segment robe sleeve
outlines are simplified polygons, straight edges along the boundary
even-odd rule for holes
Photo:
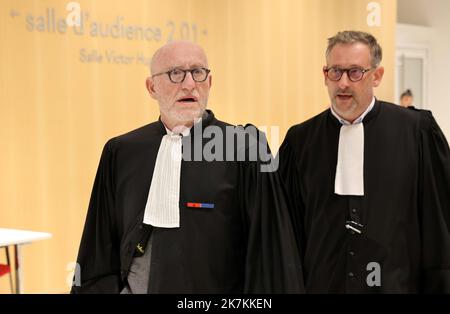
[[[244,212],[248,235],[244,293],[303,293],[304,289],[300,258],[298,254],[285,196],[285,192],[282,188],[278,173],[274,171],[270,172],[263,172],[261,166],[267,166],[268,162],[256,161],[241,162],[241,176],[240,180],[243,187],[241,191],[241,202],[245,210]],[[271,167],[276,170],[277,166],[275,162]],[[264,136],[262,132],[258,136]]]
[[[422,264],[423,268],[422,281],[423,292],[428,293],[450,293],[450,153],[448,144],[442,132],[430,112],[421,111],[420,146],[420,161],[419,198],[419,204],[422,238]]]
[[[277,157],[279,161],[279,172],[282,183],[287,193],[287,198],[289,205],[289,211],[293,226],[297,244],[301,259],[305,259],[303,254],[306,245],[305,236],[304,213],[305,215],[304,204],[301,195],[301,189],[298,177],[298,159],[299,157],[292,142],[295,142],[294,129],[291,128],[288,132],[281,146]]]
[[[104,147],[94,183],[83,233],[79,249],[77,261],[80,273],[78,278],[81,282],[77,282],[77,275],[75,273],[74,284],[70,293],[119,293],[121,289],[120,262],[120,251],[114,215],[114,165],[113,140],[110,140]]]

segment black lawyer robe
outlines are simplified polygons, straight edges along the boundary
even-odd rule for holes
[[[183,161],[181,166],[180,201],[180,228],[153,228],[149,293],[298,293],[303,291],[301,264],[296,248],[295,239],[278,173],[263,173],[259,171],[261,161]],[[105,145],[95,180],[77,260],[81,271],[81,286],[73,286],[72,293],[119,293],[125,285],[132,258],[139,242],[148,228],[143,223],[143,217],[154,167],[161,139],[167,133],[161,121],[157,121],[134,131],[112,139]],[[210,110],[202,122],[202,128],[213,126],[220,128],[226,134],[225,128],[229,125],[216,119]],[[214,204],[214,208],[193,208],[186,206],[189,202]],[[199,136],[192,127],[190,137]],[[210,140],[202,138],[203,147]],[[248,149],[248,147],[234,147],[234,149]],[[183,138],[183,149],[187,148]]]
[[[430,112],[405,109],[392,104],[376,101],[375,106],[364,119],[364,196],[341,196],[334,193],[339,134],[341,125],[329,109],[301,124],[291,127],[279,151],[281,176],[288,190],[296,235],[303,262],[305,288],[308,293],[411,293],[427,292],[450,293],[450,155],[448,143]],[[345,228],[346,221],[352,221],[363,225],[361,235]],[[373,277],[373,262],[378,263],[381,276]],[[374,278],[381,279],[379,283],[374,282]]]

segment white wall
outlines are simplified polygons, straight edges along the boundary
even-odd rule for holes
[[[430,85],[430,63],[432,44],[431,39],[433,35],[433,29],[429,27],[420,26],[405,24],[397,24],[396,29],[396,53],[397,57],[396,72],[396,94],[395,98],[398,102],[401,94],[407,88],[412,88],[414,96],[414,101],[413,105],[417,108],[422,108],[429,109],[431,104],[429,91]],[[409,60],[421,60],[423,69],[408,68],[405,75],[405,70],[401,64],[406,61],[402,58],[409,58]],[[415,70],[420,70],[417,74],[421,77],[409,77],[407,76],[413,74]],[[414,88],[413,86],[419,87]]]
[[[425,109],[431,110],[442,129],[448,140],[450,140],[450,0],[398,0],[398,23],[405,24],[413,24],[421,26],[426,26],[426,28],[417,28],[405,27],[400,24],[397,28],[397,42],[402,43],[415,41],[419,44],[429,44],[430,48],[430,59],[428,75],[429,81],[428,85],[429,97],[429,102]]]

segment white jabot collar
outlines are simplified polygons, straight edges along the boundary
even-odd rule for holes
[[[373,97],[372,101],[366,110],[352,123],[338,116],[331,106],[330,108],[332,113],[342,125],[340,130],[335,182],[335,193],[339,195],[347,195],[364,196],[364,128],[363,121],[365,117],[373,108],[375,104],[375,98]]]
[[[182,151],[182,137],[189,135],[191,128],[185,128],[181,133],[175,133],[168,129],[164,124],[167,134],[163,136],[160,145],[157,156],[144,214],[144,218],[143,223],[157,227],[164,228],[180,228],[180,213],[179,202],[181,173]],[[201,117],[196,120],[194,124],[201,122]]]

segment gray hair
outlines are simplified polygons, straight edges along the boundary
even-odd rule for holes
[[[370,50],[371,58],[371,64],[373,68],[377,67],[381,63],[382,57],[382,49],[374,36],[368,33],[359,31],[343,31],[336,34],[336,35],[328,39],[328,45],[326,51],[326,56],[328,56],[335,45],[340,44],[349,44],[362,43],[368,46]]]

